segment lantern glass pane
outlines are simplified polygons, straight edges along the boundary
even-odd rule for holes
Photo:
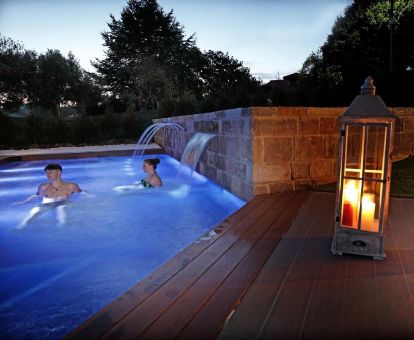
[[[379,217],[381,209],[381,195],[383,188],[383,184],[380,182],[364,181],[364,188],[362,197],[361,214],[361,225],[360,229],[364,231],[375,232],[379,232]]]
[[[364,177],[378,180],[382,180],[384,177],[384,172],[386,131],[386,126],[368,126],[367,131],[367,141],[365,161],[365,170]]]
[[[362,168],[363,136],[363,126],[357,125],[349,125],[346,127],[345,152],[345,166],[344,173],[345,177],[353,177],[358,178],[362,177]]]
[[[357,229],[358,227],[358,218],[360,195],[361,181],[357,180],[349,179],[344,179],[344,184],[342,194],[342,204],[341,215],[342,217],[341,222],[342,226]]]

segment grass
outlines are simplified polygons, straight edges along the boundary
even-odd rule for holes
[[[390,192],[391,196],[398,197],[414,198],[414,156],[398,161],[394,163],[393,162],[392,171],[391,187]],[[327,184],[315,186],[312,190],[314,191],[331,192],[336,192],[336,182]]]

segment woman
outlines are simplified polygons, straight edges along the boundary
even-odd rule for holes
[[[145,178],[141,180],[141,182],[144,187],[159,187],[163,186],[161,178],[159,176],[156,171],[157,166],[160,162],[161,161],[157,158],[153,158],[149,159],[145,159],[143,163],[143,171],[149,175]]]

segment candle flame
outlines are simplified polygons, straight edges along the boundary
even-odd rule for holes
[[[352,180],[349,180],[346,185],[344,191],[344,201],[346,201],[357,204],[356,203],[358,202],[359,193],[357,188],[356,181]]]

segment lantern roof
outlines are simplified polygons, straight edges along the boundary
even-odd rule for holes
[[[370,76],[365,79],[365,83],[361,87],[361,94],[357,96],[349,106],[347,110],[344,112],[343,116],[348,117],[359,117],[364,118],[368,117],[391,118],[397,118],[388,108],[381,98],[381,97],[375,94],[376,88],[373,83],[373,80]]]

